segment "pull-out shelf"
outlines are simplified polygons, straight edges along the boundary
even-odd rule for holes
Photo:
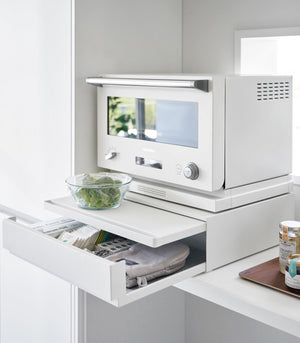
[[[87,224],[127,238],[132,240],[152,247],[156,247],[182,239],[206,231],[206,222],[187,217],[137,203],[126,200],[124,200],[119,208],[101,211],[89,210],[78,208],[70,196],[47,201],[45,203],[45,207],[51,211]]]
[[[141,288],[126,289],[125,261],[113,262],[64,243],[52,237],[37,231],[19,222],[13,218],[4,220],[3,227],[3,246],[15,255],[47,271],[116,306],[122,306],[156,292],[181,281],[205,271],[205,251],[192,249],[184,268],[173,274],[156,280]],[[92,211],[79,209],[68,197],[47,202],[46,207],[60,214],[139,242],[155,247],[201,233],[205,236],[206,223],[201,221],[126,201],[118,209],[105,211]]]

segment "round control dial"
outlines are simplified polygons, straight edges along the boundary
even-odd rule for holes
[[[191,162],[186,166],[185,167],[183,171],[185,177],[189,179],[194,180],[198,178],[199,174],[199,169],[195,163]]]

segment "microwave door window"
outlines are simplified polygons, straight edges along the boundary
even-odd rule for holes
[[[135,98],[108,97],[108,135],[127,137],[132,138],[136,138],[136,131],[135,108]]]
[[[152,141],[175,145],[180,145],[197,148],[198,146],[198,104],[194,102],[189,102],[162,100],[133,98],[117,97],[108,97],[108,134],[121,137]]]
[[[155,101],[148,99],[118,97],[117,97],[108,97],[108,134],[110,135],[135,139],[155,141],[157,136],[156,129],[156,118]]]
[[[163,100],[156,100],[156,123],[157,137],[156,141],[158,142],[197,148],[198,146],[198,104],[194,102],[171,101]]]

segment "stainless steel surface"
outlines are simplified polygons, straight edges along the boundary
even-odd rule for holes
[[[184,168],[183,173],[184,171],[184,176],[189,179],[194,180],[198,178],[199,174],[199,169],[195,163],[191,162]]]
[[[91,77],[86,79],[86,83],[98,86],[107,85],[135,86],[158,87],[163,87],[186,88],[195,88],[207,92],[209,91],[209,80],[167,80],[137,79],[113,78],[95,77]]]
[[[108,160],[115,158],[117,155],[117,153],[115,152],[110,152],[105,155],[105,159]]]

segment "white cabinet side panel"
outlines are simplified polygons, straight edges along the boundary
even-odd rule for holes
[[[278,244],[279,222],[285,220],[293,220],[295,215],[294,202],[294,194],[288,194],[235,209],[221,213],[209,218],[207,224],[207,270],[211,270],[226,264],[271,247]]]
[[[224,342],[263,343],[267,342],[278,343],[298,343],[300,339],[295,336],[286,333],[278,329],[262,323],[258,321],[231,311],[226,308],[217,305],[190,294],[186,293],[186,339],[185,343],[199,343],[199,337],[201,337],[201,342]],[[206,316],[202,316],[204,312]],[[211,324],[213,320],[214,325]]]

